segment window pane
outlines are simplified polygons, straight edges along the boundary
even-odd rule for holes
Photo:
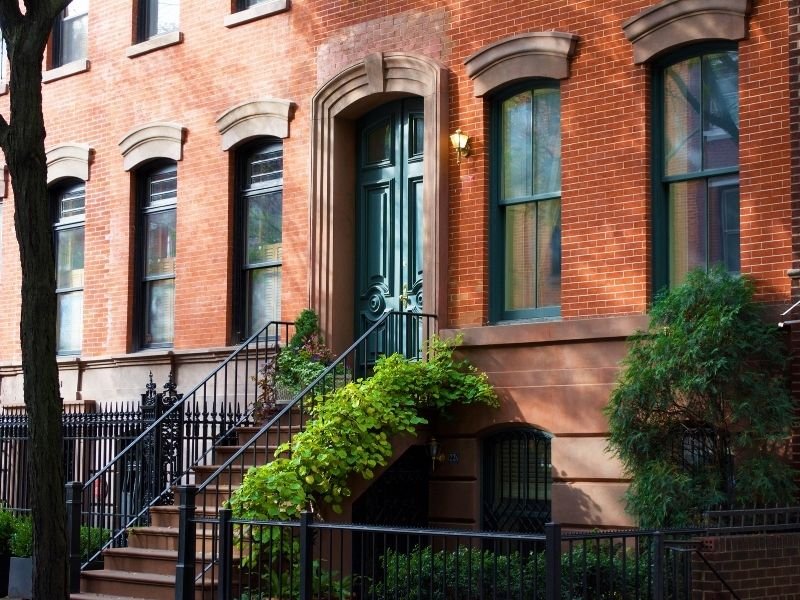
[[[247,168],[246,189],[257,187],[272,183],[279,183],[282,178],[283,161],[282,148],[276,148],[256,153],[248,163]]]
[[[167,210],[155,213],[146,214],[144,220],[145,224],[146,238],[145,277],[174,274],[175,268],[176,228],[175,224],[176,216],[176,210]]]
[[[61,37],[60,41],[61,47],[61,51],[60,64],[65,64],[74,61],[86,58],[87,54],[86,46],[87,44],[87,30],[88,16],[85,14],[79,17],[66,19],[62,22]]]
[[[738,85],[738,52],[732,51],[723,53],[713,54],[703,57],[703,96],[704,118],[703,134],[704,146],[704,169],[738,166],[739,112]]]
[[[708,191],[709,207],[709,248],[711,264],[721,264],[730,272],[740,272],[739,249],[739,190],[738,177],[734,177],[710,178]]]
[[[282,192],[278,191],[247,198],[248,208],[247,218],[246,253],[246,264],[250,265],[280,261],[282,246]]]
[[[534,97],[534,128],[533,135],[534,157],[535,162],[534,167],[535,176],[533,190],[533,194],[558,193],[561,187],[561,143],[560,120],[560,92],[556,89],[546,88],[536,90]]]
[[[549,306],[555,306],[560,304],[561,279],[561,237],[560,214],[560,200],[537,202],[538,213],[537,220],[538,254],[537,271],[538,307]]]
[[[532,202],[505,207],[505,310],[513,310],[535,308],[535,282],[536,238],[536,203]]]
[[[682,283],[688,271],[696,267],[706,268],[708,263],[707,258],[707,232],[706,179],[677,183],[669,185],[669,225],[672,235],[669,259],[670,267],[670,286],[676,286]]]
[[[672,175],[699,171],[701,167],[701,77],[700,58],[692,58],[665,69],[664,76],[664,130],[666,175]]]
[[[82,307],[83,291],[76,291],[57,295],[57,353],[66,353],[80,352],[82,337]]]
[[[247,271],[247,303],[248,307],[247,322],[247,336],[251,335],[269,322],[279,319],[280,311],[281,267],[271,267],[267,268],[255,269]]]
[[[64,10],[64,15],[67,17],[71,17],[86,14],[89,8],[89,0],[73,0]]]
[[[501,109],[502,133],[502,146],[501,150],[502,172],[501,200],[508,200],[514,198],[527,197],[532,193],[533,183],[532,166],[532,148],[531,139],[533,128],[533,109],[532,92],[526,91],[504,101]]]
[[[169,344],[173,343],[174,325],[174,278],[164,280],[145,282],[145,330],[144,341],[145,345],[164,344]]]
[[[64,219],[81,216],[85,213],[85,187],[81,185],[66,191],[60,195],[58,210],[60,219]]]
[[[146,192],[145,207],[167,204],[175,202],[177,194],[177,172],[175,166],[171,168],[154,173],[147,180],[148,188]]]
[[[56,244],[57,262],[56,285],[58,289],[82,287],[84,274],[84,247],[85,227],[76,227],[56,231]]]
[[[155,35],[160,35],[178,30],[179,22],[179,0],[157,0],[157,18]]]

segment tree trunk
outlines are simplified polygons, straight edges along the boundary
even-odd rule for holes
[[[61,419],[62,408],[56,359],[56,304],[52,225],[47,188],[47,170],[44,146],[45,133],[42,109],[42,64],[45,45],[55,16],[66,3],[62,0],[30,3],[24,17],[19,12],[17,0],[0,0],[0,14],[10,56],[10,119],[7,125],[4,120],[1,142],[11,176],[15,210],[15,228],[20,251],[22,273],[20,333],[24,382],[24,398],[30,422],[30,447],[27,470],[33,519],[33,597],[38,600],[58,600],[68,598],[68,561]]]

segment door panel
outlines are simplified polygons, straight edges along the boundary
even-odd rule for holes
[[[423,260],[423,204],[422,191],[424,122],[421,98],[410,98],[388,104],[368,114],[359,124],[359,146],[356,213],[357,217],[356,268],[356,331],[360,334],[388,310],[421,312],[422,308]],[[374,351],[381,353],[382,343]]]

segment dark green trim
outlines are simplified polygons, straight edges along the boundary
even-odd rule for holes
[[[561,193],[545,193],[504,200],[500,199],[502,146],[501,131],[501,106],[504,101],[522,92],[545,88],[560,89],[559,81],[547,79],[533,79],[507,87],[491,98],[490,133],[490,200],[489,223],[489,318],[490,322],[556,317],[560,316],[560,305],[520,310],[505,310],[505,234],[504,207],[513,205],[561,198]]]
[[[669,54],[652,62],[652,92],[651,97],[652,118],[651,165],[652,207],[652,266],[653,298],[669,288],[669,201],[667,187],[669,183],[709,178],[720,175],[739,174],[739,167],[729,167],[671,176],[665,176],[664,151],[664,71],[671,66],[688,59],[718,52],[731,51],[738,51],[738,44],[734,42],[715,41],[693,45]]]

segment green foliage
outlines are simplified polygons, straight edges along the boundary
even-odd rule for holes
[[[0,508],[0,556],[9,556],[11,551],[11,541],[14,531],[16,520],[14,514],[5,508]]]
[[[776,457],[788,437],[793,407],[786,380],[786,345],[775,326],[767,324],[753,299],[754,287],[751,281],[716,268],[708,273],[698,270],[689,273],[686,283],[658,298],[651,311],[649,329],[632,335],[622,374],[606,408],[610,428],[609,447],[619,457],[632,481],[627,497],[629,511],[639,519],[641,525],[651,527],[677,526],[694,523],[703,511],[720,502],[739,503],[789,502],[793,494],[792,470]],[[684,439],[698,434],[708,436],[699,455]]]
[[[15,522],[14,529],[11,539],[11,555],[17,557],[30,557],[33,553],[33,523],[31,517],[18,517]]]
[[[293,348],[298,348],[308,341],[311,337],[320,335],[319,322],[317,314],[311,309],[304,309],[298,316],[295,321],[295,333],[290,341],[289,346]]]
[[[31,557],[33,552],[33,522],[29,516],[22,516],[16,517],[5,511],[1,511],[0,515],[4,514],[11,515],[13,531],[10,537],[10,552],[13,557]],[[96,553],[111,537],[111,530],[86,526],[81,526],[80,533],[80,550],[81,556],[87,557]],[[4,521],[4,517],[0,516],[0,522]]]
[[[352,382],[318,399],[310,409],[311,415],[305,429],[276,450],[276,459],[265,465],[250,469],[241,486],[232,496],[230,505],[237,518],[279,520],[295,519],[307,506],[323,501],[339,513],[344,499],[351,495],[348,478],[354,474],[370,480],[376,469],[386,465],[392,454],[391,437],[403,433],[414,433],[417,426],[428,422],[417,413],[422,408],[432,408],[442,411],[456,403],[497,405],[497,398],[486,377],[464,362],[453,359],[455,344],[433,339],[427,350],[427,361],[412,361],[397,354],[377,360],[372,377]]]
[[[284,567],[281,571],[273,566],[262,578],[262,582],[257,589],[267,588],[267,592],[244,590],[239,600],[293,600],[300,597],[300,569],[296,562],[290,567],[288,563],[284,562]],[[338,571],[323,569],[320,560],[313,560],[311,564],[311,596],[316,599],[335,600],[349,600],[352,596],[350,591],[352,587],[351,576],[342,577]]]
[[[408,553],[387,549],[380,561],[383,580],[372,585],[370,596],[380,600],[446,600],[450,598],[494,598],[498,600],[525,598],[540,600],[545,599],[545,557],[543,551],[496,553],[490,550],[463,547],[456,550],[432,550],[430,545],[422,548],[416,547]],[[623,550],[621,546],[604,540],[597,544],[575,545],[572,550],[561,554],[561,599],[590,598],[601,600],[624,597],[638,597],[638,593],[648,589],[650,562],[647,555],[636,557],[633,549]]]

